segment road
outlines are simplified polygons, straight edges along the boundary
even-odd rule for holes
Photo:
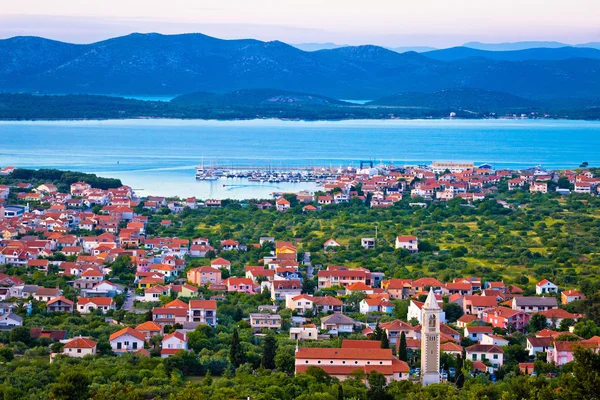
[[[311,265],[310,258],[310,252],[305,252],[304,257],[303,263],[306,265],[307,265],[307,277],[308,279],[312,279],[314,275],[313,274],[313,266]]]

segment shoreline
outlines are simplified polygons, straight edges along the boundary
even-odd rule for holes
[[[330,119],[303,119],[281,118],[234,118],[230,119],[200,118],[141,117],[137,118],[61,118],[51,119],[43,118],[21,119],[0,118],[0,123],[11,122],[89,122],[120,121],[191,121],[214,122],[240,122],[263,121],[298,122],[337,122],[360,121],[529,121],[562,121],[585,122],[600,122],[600,119],[584,119],[570,118],[548,117],[531,118],[517,117],[477,117],[471,118],[449,117],[415,118],[352,118]]]

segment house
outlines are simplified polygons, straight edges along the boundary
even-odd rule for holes
[[[330,248],[334,248],[339,247],[342,245],[334,239],[332,238],[331,238],[324,242],[324,243],[323,247],[325,252]]]
[[[574,341],[555,341],[552,347],[548,349],[547,356],[547,362],[554,362],[558,366],[566,364],[574,360],[574,352],[577,347],[584,347],[598,353],[599,345],[597,340],[598,336],[588,340]]]
[[[227,292],[233,292],[254,293],[254,284],[251,278],[242,278],[232,277],[234,278],[229,278],[222,283],[227,286]]]
[[[52,299],[47,302],[46,307],[47,312],[57,312],[72,313],[74,309],[74,301],[69,300],[62,296],[59,296]]]
[[[423,315],[422,308],[425,303],[414,300],[410,300],[407,316],[408,322],[415,318],[419,324],[423,324],[422,313]],[[446,321],[445,316],[445,312],[442,310],[440,313],[440,322],[445,323]],[[441,309],[443,303],[442,296],[436,295],[436,299]]]
[[[403,332],[407,338],[416,338],[420,337],[420,328],[414,327],[408,323],[400,320],[396,320],[392,321],[386,322],[380,324],[381,329],[385,330],[391,345],[396,344],[400,339]]]
[[[546,325],[553,329],[558,328],[563,319],[570,319],[576,321],[579,317],[579,315],[570,313],[562,308],[556,308],[536,313],[546,316]]]
[[[304,373],[311,366],[319,367],[329,375],[343,381],[351,377],[356,370],[361,371],[366,374],[376,371],[384,375],[388,383],[395,380],[404,380],[408,379],[410,369],[407,363],[394,357],[391,349],[385,349],[370,347],[357,347],[355,348],[345,347],[343,343],[341,348],[320,348],[308,347],[296,349],[295,358],[295,374]]]
[[[318,280],[318,288],[320,289],[335,286],[341,286],[346,287],[352,284],[359,282],[369,286],[371,283],[371,273],[369,270],[362,268],[351,269],[342,266],[338,267],[329,266],[326,270],[319,270],[317,274]]]
[[[487,309],[496,307],[498,303],[495,297],[489,296],[464,296],[463,301],[463,312],[466,314],[475,315],[481,318],[482,313]]]
[[[500,347],[505,346],[509,344],[509,340],[506,339],[500,336],[495,335],[491,334],[483,334],[481,339],[480,342],[482,344],[488,344],[500,346]]]
[[[285,300],[287,296],[297,296],[301,294],[302,286],[300,280],[274,280],[271,285],[271,299],[274,301]]]
[[[374,293],[374,289],[362,282],[356,282],[346,286],[346,294],[349,295],[356,292],[361,292],[365,294],[370,295]]]
[[[135,330],[143,334],[144,334],[146,341],[149,341],[153,337],[162,334],[162,327],[158,324],[152,321],[147,321],[143,323],[136,326]]]
[[[172,325],[176,323],[183,324],[187,322],[189,315],[189,311],[188,307],[155,307],[152,311],[153,317],[153,321],[163,326],[168,324]]]
[[[294,310],[299,314],[302,315],[308,310],[313,310],[314,304],[313,297],[307,294],[301,294],[296,296],[290,295],[286,296],[286,308]]]
[[[172,285],[171,288],[171,292],[173,293],[177,293],[177,297],[186,297],[188,298],[193,297],[197,297],[198,293],[198,288],[189,284],[185,283],[181,285]]]
[[[557,301],[556,297],[524,297],[517,297],[513,298],[512,305],[512,309],[523,311],[529,313],[533,313],[553,309],[558,307]]]
[[[32,339],[38,339],[42,337],[50,338],[51,340],[58,341],[62,341],[66,340],[67,336],[67,330],[48,330],[40,328],[30,328],[30,335]]]
[[[217,319],[216,315],[217,311],[217,304],[215,300],[190,300],[189,305],[189,321],[197,323],[207,324],[214,327],[217,323]]]
[[[492,335],[493,331],[492,327],[488,326],[466,326],[464,330],[463,336],[473,341],[477,342],[481,341],[484,334],[488,335]]]
[[[110,310],[116,310],[116,305],[114,301],[111,297],[94,297],[90,298],[80,297],[77,303],[77,311],[83,314],[87,314],[92,312],[96,310],[101,310],[104,314]]]
[[[341,312],[343,307],[343,301],[334,297],[330,296],[320,296],[312,298],[314,307],[318,313]]]
[[[160,301],[160,296],[166,296],[170,295],[170,286],[156,285],[149,288],[145,289],[144,294],[144,302],[156,302]]]
[[[222,249],[225,251],[239,250],[239,242],[232,240],[222,240],[221,243]]]
[[[81,295],[84,297],[113,297],[117,295],[122,294],[125,290],[123,286],[113,283],[107,280],[103,280],[103,281],[95,285],[90,289],[81,289]]]
[[[281,316],[277,314],[255,313],[250,313],[250,326],[255,330],[260,330],[264,328],[269,329],[277,330],[281,329]]]
[[[95,355],[97,351],[97,342],[88,338],[79,337],[70,340],[64,345],[62,349],[62,353],[58,353],[66,356],[73,357],[84,357],[88,355]]]
[[[202,258],[207,256],[208,252],[213,251],[214,253],[214,247],[211,246],[206,244],[197,244],[195,245],[191,245],[190,247],[190,251],[189,253],[190,257],[200,257]]]
[[[585,298],[584,294],[576,290],[566,290],[562,292],[561,293],[561,302],[563,305],[571,303],[573,301],[582,300]]]
[[[359,309],[361,314],[377,313],[392,314],[394,310],[395,304],[385,298],[367,298],[362,300],[359,304]]]
[[[218,258],[211,261],[211,267],[219,269],[223,268],[230,272],[231,268],[231,262],[223,258]]]
[[[496,345],[482,344],[476,344],[466,348],[466,355],[467,359],[473,362],[479,361],[482,362],[489,361],[494,369],[498,369],[503,363],[503,351],[500,347]]]
[[[129,327],[126,327],[117,332],[110,335],[109,339],[113,352],[120,354],[131,352],[135,352],[140,349],[144,349],[145,335],[142,333]]]
[[[554,284],[546,279],[543,279],[543,280],[537,283],[536,286],[536,295],[554,294],[558,292],[558,287]]]
[[[500,328],[511,332],[514,331],[524,331],[529,322],[531,315],[525,312],[518,310],[514,310],[507,307],[493,307],[495,308],[490,308],[482,312],[481,316],[483,321],[490,324],[494,327]]]
[[[170,356],[175,354],[180,351],[188,351],[188,339],[185,331],[179,330],[175,330],[174,332],[164,337],[161,344],[161,357],[166,358]]]
[[[276,209],[281,212],[285,212],[286,210],[290,208],[290,202],[286,199],[283,197],[279,197],[276,201]]]
[[[468,314],[464,314],[458,319],[456,323],[457,327],[461,328],[465,328],[469,324],[474,322],[481,321],[477,316]]]
[[[554,341],[554,337],[527,337],[526,342],[526,349],[531,357],[537,357],[537,353],[547,353],[550,348],[553,348]]]
[[[375,239],[373,238],[361,238],[361,246],[367,250],[376,248],[375,247]]]
[[[62,295],[62,291],[57,287],[58,288],[50,288],[38,287],[34,295],[34,297],[37,301],[44,302],[48,302],[54,298]]]
[[[321,330],[327,330],[329,334],[337,335],[339,333],[352,333],[356,324],[356,322],[351,318],[346,316],[341,313],[337,312],[326,317],[321,318]]]
[[[210,266],[203,266],[191,269],[187,273],[187,281],[199,286],[206,286],[211,284],[215,284],[217,285],[221,284],[221,270]]]
[[[398,249],[405,249],[409,251],[411,253],[417,253],[418,251],[418,240],[416,236],[397,236],[395,242],[395,248]]]
[[[312,324],[306,324],[299,327],[290,327],[290,340],[318,340],[318,331],[316,325]]]
[[[23,321],[22,317],[12,313],[8,313],[6,314],[0,315],[0,329],[11,329],[15,327],[18,327],[23,325]]]
[[[530,186],[530,192],[533,193],[540,193],[544,194],[548,192],[548,186],[547,182],[542,182],[534,181]]]
[[[410,296],[412,291],[412,281],[403,279],[389,279],[391,280],[382,281],[381,285],[385,292],[389,294],[391,299],[404,299]]]

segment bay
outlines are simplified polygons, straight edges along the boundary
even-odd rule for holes
[[[252,183],[245,180],[222,179],[211,182],[197,182],[194,177],[196,165],[202,162],[227,168],[233,165],[257,165],[275,168],[317,166],[337,167],[358,166],[360,160],[371,160],[404,164],[428,164],[435,160],[472,161],[476,163],[490,163],[497,168],[518,168],[539,165],[551,169],[576,168],[585,160],[592,166],[600,166],[600,121],[532,120],[411,120],[312,122],[267,120],[234,121],[148,120],[0,122],[0,166],[14,165],[25,168],[56,168],[95,173],[102,176],[119,178],[142,194],[222,199],[270,198],[273,192],[293,192],[318,189],[313,183]]]

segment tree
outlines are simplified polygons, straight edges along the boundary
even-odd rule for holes
[[[5,362],[9,362],[13,360],[14,359],[14,355],[12,350],[10,348],[6,347],[1,347],[0,350],[0,360],[2,360]]]
[[[600,335],[600,327],[598,327],[594,321],[590,320],[584,320],[586,321],[581,321],[575,324],[573,333],[578,336],[582,337],[585,339],[589,339],[596,335]]]
[[[22,326],[18,327],[14,327],[10,332],[10,343],[22,342],[23,343],[28,344],[31,342],[30,329]]]
[[[56,400],[72,400],[87,399],[89,396],[89,390],[90,378],[85,374],[78,371],[69,371],[60,375],[56,383],[51,388],[50,397]]]
[[[213,382],[212,375],[210,371],[211,370],[207,370],[204,379],[202,383],[203,386],[211,386]]]
[[[448,323],[452,323],[456,321],[462,316],[464,312],[462,307],[455,303],[447,303],[443,308],[446,318],[446,319]]]
[[[377,322],[376,326],[373,332],[373,340],[381,340],[383,334],[383,330],[382,329],[379,325],[379,322]]]
[[[368,376],[369,388],[367,394],[367,398],[370,400],[384,400],[388,398],[385,389],[386,383],[386,379],[384,375],[376,371],[372,371]]]
[[[263,345],[263,349],[261,363],[262,367],[266,369],[276,369],[275,359],[277,348],[277,341],[275,336],[273,333],[269,333],[265,338]]]
[[[568,384],[564,391],[566,399],[597,399],[600,392],[600,374],[597,372],[600,371],[600,354],[596,354],[591,350],[578,347],[574,353],[575,359],[573,367],[573,377],[568,380]]]
[[[277,352],[275,359],[275,364],[278,371],[285,372],[290,374],[294,372],[295,364],[295,359],[293,354],[293,350],[289,348],[280,348]]]
[[[547,319],[545,315],[537,313],[539,314],[534,314],[531,318],[529,322],[528,329],[530,332],[534,333],[544,329],[547,327]]]
[[[456,377],[455,381],[458,388],[462,388],[464,384],[464,378],[463,369],[465,352],[464,349],[461,356],[461,354],[457,355],[456,367],[455,374],[456,372]]]
[[[388,349],[390,344],[386,331],[383,331],[382,333],[380,343],[381,341],[380,347],[383,349]]]
[[[239,336],[238,329],[235,327],[232,335],[232,339],[230,347],[230,360],[231,364],[235,366],[236,368],[245,363],[245,354],[243,350]]]
[[[403,361],[408,361],[408,353],[406,337],[404,330],[401,334],[400,341],[398,355],[399,359]]]
[[[344,393],[343,388],[341,384],[336,385],[338,386],[337,400],[344,400]]]

